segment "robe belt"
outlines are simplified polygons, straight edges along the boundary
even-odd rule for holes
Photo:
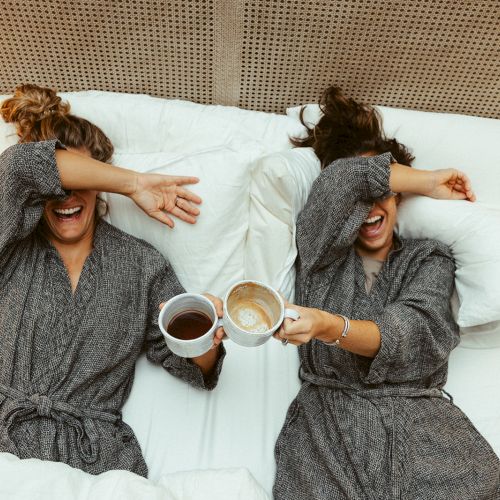
[[[0,384],[0,393],[14,401],[14,407],[8,411],[4,419],[8,437],[13,424],[33,419],[38,416],[49,418],[68,425],[76,431],[77,437],[77,446],[80,456],[85,463],[90,464],[95,462],[99,455],[99,435],[94,422],[95,419],[107,422],[114,423],[121,421],[121,416],[119,412],[113,412],[98,410],[88,407],[80,409],[62,401],[52,400],[48,396],[39,394],[27,395],[16,389]]]
[[[351,392],[359,396],[367,399],[385,397],[443,397],[443,393],[448,394],[439,388],[417,388],[393,385],[393,386],[357,388],[344,383],[332,378],[316,375],[306,371],[301,367],[299,373],[300,379],[313,385],[323,387]]]

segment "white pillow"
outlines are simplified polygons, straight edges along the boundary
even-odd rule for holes
[[[479,201],[500,207],[500,158],[497,147],[500,139],[500,120],[453,114],[435,113],[384,107],[377,107],[383,117],[383,128],[388,136],[393,136],[411,149],[416,157],[413,165],[417,168],[434,170],[444,168],[454,167],[466,172],[470,178]],[[317,104],[307,104],[304,113],[304,121],[310,128],[320,120],[321,112]],[[301,106],[286,109],[287,115],[298,121]]]
[[[294,299],[295,270],[294,264],[297,253],[295,242],[295,221],[306,202],[312,184],[320,171],[320,163],[312,148],[299,148],[269,155],[258,160],[253,166],[251,174],[250,195],[250,221],[246,249],[246,260],[245,265],[247,277],[267,282],[279,290],[289,301]]]
[[[169,153],[143,154],[116,154],[114,160],[117,165],[145,172],[179,175],[192,175],[200,178],[200,183],[186,187],[202,197],[201,213],[195,226],[174,218],[175,226],[173,230],[146,215],[127,198],[119,195],[105,194],[109,207],[109,221],[119,228],[152,244],[170,261],[180,281],[188,291],[200,293],[208,292],[221,296],[234,281],[244,278],[244,245],[248,226],[250,170],[248,166],[253,158],[252,153],[242,147],[238,153],[223,147],[183,156]]]
[[[452,249],[456,263],[455,281],[460,305],[457,317],[458,324],[462,327],[470,327],[500,320],[500,232],[500,209],[491,208],[478,202],[474,203],[459,201],[436,200],[425,197],[409,196],[403,199],[398,209],[398,230],[401,235],[408,238],[429,238],[442,241]]]
[[[240,144],[253,144],[256,149],[268,153],[289,148],[288,135],[300,132],[301,126],[293,119],[284,115],[245,110],[229,106],[203,105],[187,101],[162,99],[149,96],[96,91],[61,93],[60,95],[71,104],[71,112],[78,116],[84,117],[102,128],[112,141],[117,152],[138,153],[152,153],[165,151],[187,154],[218,146],[236,147]]]
[[[431,200],[423,197],[413,198],[411,202],[405,198],[401,204],[398,217],[399,231],[403,237],[432,238],[442,241],[450,246],[457,263],[456,284],[460,303],[457,318],[460,327],[470,327],[500,320],[500,224],[500,163],[497,151],[498,139],[500,135],[500,121],[489,119],[458,115],[431,113],[380,107],[386,133],[390,136],[396,136],[398,140],[411,148],[416,157],[414,167],[435,169],[453,166],[466,172],[470,177],[478,198],[477,203],[443,201]],[[307,105],[304,119],[309,126],[313,126],[321,116],[318,105]],[[297,119],[300,107],[287,109],[288,115]]]

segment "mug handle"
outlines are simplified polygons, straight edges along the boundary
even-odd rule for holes
[[[292,320],[296,321],[296,320],[300,319],[300,314],[295,310],[286,308],[284,312],[284,318],[292,319]]]
[[[219,327],[223,327],[223,318],[218,318],[217,322],[216,323],[216,329],[221,328]]]

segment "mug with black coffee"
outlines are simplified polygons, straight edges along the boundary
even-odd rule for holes
[[[221,322],[218,318],[215,307],[211,301],[203,295],[188,293],[184,293],[174,297],[167,302],[162,309],[159,316],[159,326],[171,351],[180,356],[188,358],[199,356],[207,352],[213,346],[213,339],[217,328],[221,326]]]

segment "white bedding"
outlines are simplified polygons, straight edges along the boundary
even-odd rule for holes
[[[156,483],[126,471],[110,471],[97,476],[90,475],[61,463],[49,462],[33,459],[21,460],[12,454],[0,453],[0,499],[31,500],[136,500],[140,499],[155,500],[269,500],[269,496],[249,473],[246,469],[224,469],[173,473],[162,476]]]
[[[0,498],[90,498],[94,498],[197,499],[213,499],[265,498],[252,477],[270,494],[274,478],[274,444],[289,404],[299,389],[297,349],[292,346],[285,347],[271,339],[267,344],[251,350],[226,341],[227,355],[218,387],[210,393],[195,390],[141,358],[136,366],[136,376],[131,395],[124,408],[124,419],[136,432],[150,470],[150,482],[126,472],[111,472],[95,478],[61,464],[21,461],[10,455],[0,454]],[[281,226],[277,231],[266,215],[266,206],[262,207],[260,220],[253,219],[249,201],[251,160],[290,147],[287,136],[301,129],[288,117],[215,106],[208,106],[136,96],[95,92],[68,95],[74,111],[99,124],[113,140],[122,163],[144,170],[163,168],[164,172],[193,173],[182,169],[196,168],[204,198],[202,217],[210,217],[217,206],[222,210],[234,201],[230,193],[236,193],[248,208],[240,212],[240,219],[228,215],[219,220],[224,229],[215,235],[209,223],[201,221],[194,227],[179,223],[174,232],[138,223],[137,215],[110,200],[112,222],[163,247],[185,287],[191,291],[201,291],[205,288],[220,294],[233,281],[244,276],[262,279],[277,287],[287,284],[289,291],[293,282],[290,274],[266,267],[266,253],[256,258],[256,250],[245,244],[247,235],[257,235],[270,246],[267,255],[276,257],[283,246],[289,250],[293,231]],[[452,354],[447,388],[461,407],[496,450],[500,452],[500,360],[500,330],[488,334],[487,350],[458,347]],[[226,189],[222,198],[216,184],[210,184],[216,168],[230,172],[230,168],[247,170],[231,173],[238,183],[237,190]],[[15,137],[4,138],[12,130],[0,123],[0,149],[15,141]],[[219,147],[226,152],[219,160],[201,161],[204,154],[212,152]],[[186,250],[193,238],[200,243],[198,251],[191,253]],[[179,154],[185,160],[168,163]],[[450,124],[461,118],[450,115]],[[62,495],[52,494],[59,486]],[[218,264],[212,265],[217,251]],[[472,149],[474,137],[468,137]],[[497,349],[489,341],[495,338]],[[228,490],[220,493],[221,484]],[[400,120],[406,115],[401,109]]]

